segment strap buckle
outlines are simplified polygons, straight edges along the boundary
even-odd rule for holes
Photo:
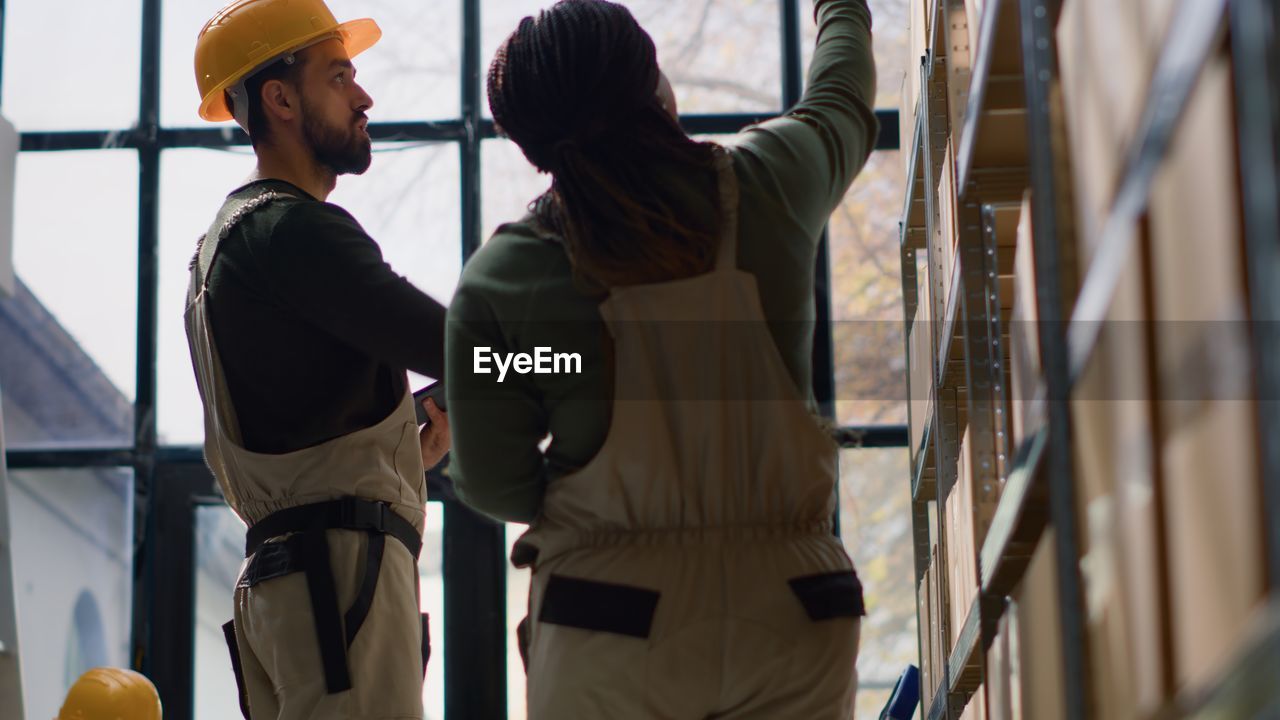
[[[386,503],[353,498],[344,501],[340,508],[339,515],[341,519],[341,525],[346,527],[366,529],[377,533],[386,533],[388,529],[388,516],[390,509]]]

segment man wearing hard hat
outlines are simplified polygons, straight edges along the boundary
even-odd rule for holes
[[[234,120],[248,132],[257,156],[257,168],[246,183],[230,193],[193,257],[185,325],[205,414],[205,456],[229,504],[248,525],[245,566],[236,586],[234,621],[225,627],[246,718],[420,718],[427,644],[425,618],[419,614],[417,566],[426,500],[423,468],[440,460],[449,445],[447,417],[432,404],[427,407],[431,423],[418,427],[405,369],[441,378],[445,310],[386,265],[376,244],[349,213],[325,201],[340,174],[365,172],[372,160],[366,113],[373,101],[357,83],[351,59],[378,41],[381,31],[370,18],[339,23],[321,0],[235,0],[206,23],[196,42],[195,66],[204,120]]]

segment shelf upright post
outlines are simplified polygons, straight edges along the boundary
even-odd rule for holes
[[[1057,210],[1059,180],[1056,174],[1055,118],[1052,106],[1057,77],[1055,27],[1062,0],[1020,0],[1021,35],[1027,107],[1029,164],[1032,193],[1032,224],[1035,235],[1035,280],[1039,322],[1038,333],[1042,351],[1047,397],[1047,460],[1045,470],[1050,502],[1050,520],[1055,530],[1058,589],[1060,601],[1066,720],[1084,720],[1092,718],[1084,620],[1082,587],[1078,562],[1078,528],[1076,512],[1069,401],[1070,391],[1067,347],[1064,326],[1066,319],[1059,267],[1062,261]]]
[[[932,305],[933,326],[929,331],[935,353],[944,346],[939,330],[944,326],[948,281],[943,270],[944,243],[951,242],[940,226],[940,210],[937,195],[949,130],[947,76],[944,65],[947,48],[937,28],[930,28],[930,44],[921,72],[922,157],[925,204],[925,245],[928,262],[929,301]],[[932,430],[935,464],[936,512],[940,538],[945,536],[945,498],[956,478],[957,423],[954,388],[938,387],[942,365],[935,356],[931,360],[933,383]],[[931,641],[948,647],[953,634],[948,612],[949,596],[945,573],[939,571],[935,591],[939,596],[938,636]],[[950,718],[948,695],[950,678],[945,665],[937,671],[941,673],[939,693],[944,705],[942,718]],[[946,0],[930,0],[935,4],[930,14],[936,22],[945,22]],[[946,544],[939,541],[938,568],[947,567]]]
[[[1280,12],[1275,3],[1264,0],[1241,0],[1230,5],[1230,31],[1234,61],[1245,239],[1257,383],[1259,435],[1261,442],[1260,468],[1263,483],[1268,578],[1272,595],[1280,597],[1280,444],[1270,440],[1280,435],[1280,324],[1280,140],[1280,53],[1276,33],[1280,31]]]

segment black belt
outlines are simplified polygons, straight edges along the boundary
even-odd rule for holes
[[[246,535],[246,557],[253,555],[268,539],[290,533],[314,530],[345,529],[392,535],[407,548],[416,560],[421,553],[421,536],[413,525],[395,512],[386,503],[353,497],[347,497],[336,500],[298,506],[278,511],[269,515],[250,527]]]
[[[246,537],[246,557],[253,556],[237,584],[241,587],[251,587],[263,581],[297,572],[305,573],[328,693],[339,693],[352,687],[346,652],[367,617],[375,592],[385,547],[385,535],[391,535],[404,544],[416,560],[421,550],[421,538],[414,526],[396,513],[385,503],[349,497],[337,500],[298,506],[273,513],[250,527]],[[325,530],[345,529],[369,532],[365,574],[352,606],[343,615],[338,608],[337,593]],[[268,539],[287,534],[291,536],[280,542],[267,543]]]

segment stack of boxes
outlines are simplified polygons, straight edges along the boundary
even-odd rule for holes
[[[1082,536],[1082,561],[1093,681],[1100,717],[1152,717],[1178,695],[1207,689],[1241,647],[1252,615],[1264,599],[1264,576],[1258,438],[1251,365],[1232,80],[1228,47],[1216,47],[1203,66],[1147,198],[1145,218],[1125,226],[1115,222],[1112,212],[1176,3],[1169,0],[1115,3],[1104,0],[1066,0],[1057,33],[1067,123],[1072,151],[1082,277],[1102,242],[1128,242],[1120,279],[1105,316],[1095,354],[1073,392],[1072,409]],[[1116,228],[1103,234],[1109,219]]]
[[[1157,431],[1158,496],[1163,504],[1172,632],[1173,681],[1176,687],[1199,687],[1213,680],[1242,644],[1251,614],[1262,600],[1265,584],[1262,551],[1262,499],[1258,468],[1259,444],[1246,290],[1233,113],[1234,103],[1229,57],[1219,51],[1204,68],[1166,160],[1155,179],[1150,206],[1150,305],[1157,330],[1151,348],[1158,399],[1152,419]]]
[[[1198,79],[1137,220],[1125,222],[1113,210],[1144,125],[1153,78],[1178,3],[1173,0],[1063,0],[1056,30],[1059,102],[1053,118],[1064,134],[1057,175],[1066,199],[1059,204],[1058,258],[1069,265],[1062,304],[1069,312],[1080,289],[1090,283],[1104,242],[1126,250],[1088,362],[1072,383],[1070,410],[1077,526],[1090,718],[1163,718],[1181,697],[1208,689],[1238,655],[1266,593],[1258,426],[1250,343],[1231,61],[1226,42],[1214,50]],[[982,663],[984,680],[964,707],[962,718],[1051,720],[1066,715],[1057,561],[1052,525],[1044,531],[1016,588],[1005,599]],[[960,409],[954,449],[939,454],[938,463],[953,462],[955,482],[940,510],[931,506],[929,565],[918,587],[925,710],[947,678],[945,667],[979,593],[982,569],[978,561],[991,517],[975,500],[971,434]],[[1014,466],[1014,456],[1047,425],[1035,275],[1036,233],[1031,221],[1032,187],[1020,203],[995,208],[1002,376],[1007,390],[996,433],[1006,433],[1010,454],[1001,465],[1002,481]],[[926,404],[943,347],[962,347],[962,326],[950,345],[942,332],[959,266],[963,189],[955,186],[960,127],[951,126],[939,172],[929,188],[937,213],[930,262],[917,264],[916,314],[909,341],[913,454],[920,444],[925,417],[937,424],[940,412]],[[948,36],[927,26],[931,18],[965,18],[969,27],[950,29],[967,35],[969,59],[1001,49],[979,47],[983,12],[1017,12],[1018,0],[909,0],[913,61]],[[903,82],[903,149],[916,148],[915,119],[929,101],[917,73]],[[964,391],[942,388],[934,402],[964,404]],[[992,35],[998,44],[1022,43],[1014,32]]]

